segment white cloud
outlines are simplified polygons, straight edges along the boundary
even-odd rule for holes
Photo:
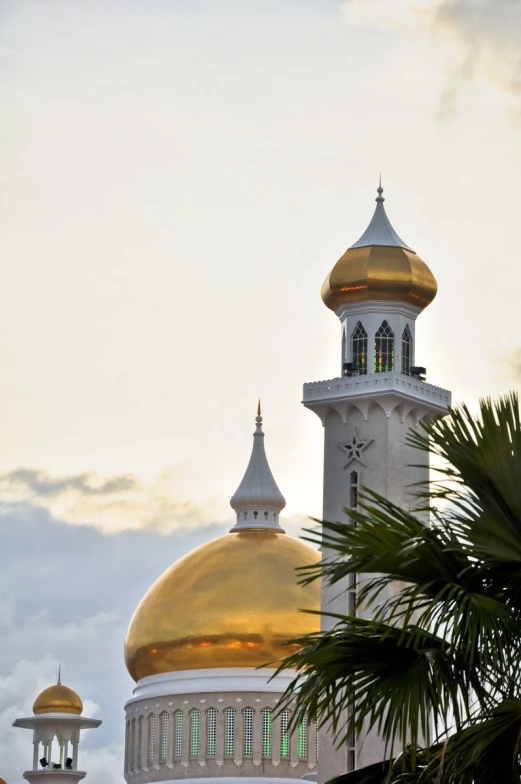
[[[149,484],[132,474],[102,476],[94,472],[65,476],[55,476],[39,469],[19,468],[13,471],[0,473],[0,497],[8,504],[28,502],[48,509],[53,516],[74,524],[93,525],[110,534],[126,530],[146,528],[164,532],[195,527],[206,524],[213,515],[217,505],[215,499],[209,499],[205,507],[190,499],[181,497],[175,491],[177,475],[173,470],[164,472]]]
[[[17,781],[32,762],[31,733],[11,727],[15,718],[30,714],[34,700],[41,690],[55,681],[61,662],[63,682],[78,691],[84,703],[85,714],[102,718],[101,728],[87,732],[82,743],[80,762],[91,778],[109,784],[122,784],[124,723],[122,706],[132,693],[132,682],[124,667],[123,646],[127,625],[137,604],[151,584],[171,563],[210,537],[225,532],[222,526],[179,530],[169,535],[153,530],[130,530],[110,536],[91,526],[75,526],[56,520],[46,510],[27,504],[4,505],[0,517],[0,595],[2,599],[0,616],[0,773],[8,782]]]
[[[521,93],[521,64],[519,56],[519,42],[521,38],[521,4],[516,0],[343,0],[339,6],[343,20],[351,25],[401,33],[421,33],[431,37],[449,53],[446,94],[442,97],[445,104],[456,101],[458,88],[474,79],[487,82],[503,90],[516,94]],[[441,111],[446,112],[447,105]]]

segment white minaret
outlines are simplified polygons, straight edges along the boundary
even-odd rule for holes
[[[322,297],[326,305],[336,313],[341,323],[341,374],[332,380],[304,384],[303,404],[319,416],[325,429],[323,519],[349,522],[349,508],[357,508],[359,488],[365,486],[409,509],[414,504],[410,486],[428,479],[428,456],[410,448],[406,442],[407,433],[423,419],[444,414],[450,404],[450,392],[425,382],[425,369],[416,365],[415,354],[416,317],[435,297],[437,284],[427,265],[396,234],[386,214],[380,184],[374,217],[361,238],[345,252],[327,277],[322,288]],[[324,782],[338,775],[383,759],[383,744],[376,734],[370,733],[337,750],[329,732],[319,732],[319,781]],[[346,582],[342,589],[322,586],[322,610],[347,613],[354,607],[356,584]],[[324,626],[332,625],[330,619],[324,619]]]
[[[78,769],[78,749],[81,729],[97,728],[102,721],[82,717],[83,704],[76,692],[61,683],[58,677],[58,683],[45,689],[37,698],[33,706],[34,716],[15,720],[13,726],[33,730],[33,760],[32,769],[24,772],[24,778],[31,784],[76,784],[86,776],[86,772]]]

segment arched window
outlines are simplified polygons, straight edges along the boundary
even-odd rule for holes
[[[308,724],[306,715],[302,714],[299,718],[298,727],[298,753],[299,759],[307,759],[307,724]]]
[[[272,727],[272,713],[271,709],[264,709],[261,711],[262,727],[262,757],[271,757],[272,751],[271,731]]]
[[[217,710],[214,708],[209,708],[206,713],[207,723],[207,757],[216,757],[216,741],[217,719]]]
[[[352,509],[357,509],[358,505],[358,473],[354,470],[350,472],[349,487],[349,507]]]
[[[253,757],[253,719],[254,713],[253,708],[247,707],[243,709],[243,757]]]
[[[412,335],[408,324],[406,325],[401,340],[402,357],[401,358],[401,373],[409,375],[410,371],[412,348]]]
[[[129,770],[135,769],[136,765],[136,750],[137,746],[136,725],[136,720],[134,716],[131,723],[131,738],[132,750],[129,761]]]
[[[367,333],[359,320],[352,335],[352,355],[353,371],[357,372],[362,375],[367,374]]]
[[[226,708],[224,712],[224,755],[226,757],[234,757],[235,717],[236,712],[234,708]]]
[[[289,757],[290,749],[290,739],[288,731],[289,724],[290,718],[290,714],[289,710],[283,710],[280,715],[280,732],[281,730],[280,745],[281,743],[280,750],[281,758],[285,758]]]
[[[377,332],[375,338],[374,361],[374,372],[385,372],[394,370],[394,335],[387,321],[385,319]]]
[[[131,768],[131,741],[132,737],[131,733],[132,727],[130,720],[127,720],[126,725],[125,750],[125,772],[129,772]]]
[[[138,768],[143,769],[145,765],[145,734],[144,727],[145,721],[144,716],[141,715],[138,720]]]
[[[182,710],[176,710],[174,716],[174,756],[176,759],[180,759],[182,755],[183,735],[183,718],[184,718]]]
[[[154,714],[150,714],[148,718],[148,756],[149,764],[154,764],[155,744],[155,734],[156,718]]]
[[[169,715],[167,711],[163,711],[160,715],[160,760],[164,762],[167,758],[168,744],[168,737]]]
[[[197,758],[199,753],[199,742],[200,720],[200,711],[197,709],[193,709],[190,713],[190,756],[193,758]]]

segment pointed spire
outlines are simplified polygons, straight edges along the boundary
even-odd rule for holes
[[[230,504],[237,514],[237,521],[232,531],[237,531],[243,529],[269,529],[283,532],[279,524],[279,515],[286,503],[275,481],[268,463],[265,451],[260,400],[259,400],[256,419],[256,427],[253,437],[253,446],[249,462],[243,478],[238,488],[230,500]]]
[[[61,662],[59,665],[58,676],[57,685],[61,685]]]
[[[374,214],[369,225],[364,233],[357,242],[353,244],[350,248],[358,248],[370,246],[376,246],[399,247],[414,253],[414,251],[401,239],[392,226],[387,215],[383,204],[385,200],[383,196],[383,191],[380,174],[379,186],[377,190],[378,195],[375,200],[377,204]]]

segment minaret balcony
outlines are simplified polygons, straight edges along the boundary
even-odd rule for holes
[[[403,415],[415,409],[421,410],[421,416],[438,414],[443,415],[451,404],[451,395],[449,391],[433,385],[412,376],[392,371],[305,383],[303,389],[303,404],[317,413],[323,422],[328,408],[333,408],[343,415],[344,412],[339,410],[339,405],[350,403],[361,410],[366,419],[372,401],[383,408],[388,416],[397,407]]]

